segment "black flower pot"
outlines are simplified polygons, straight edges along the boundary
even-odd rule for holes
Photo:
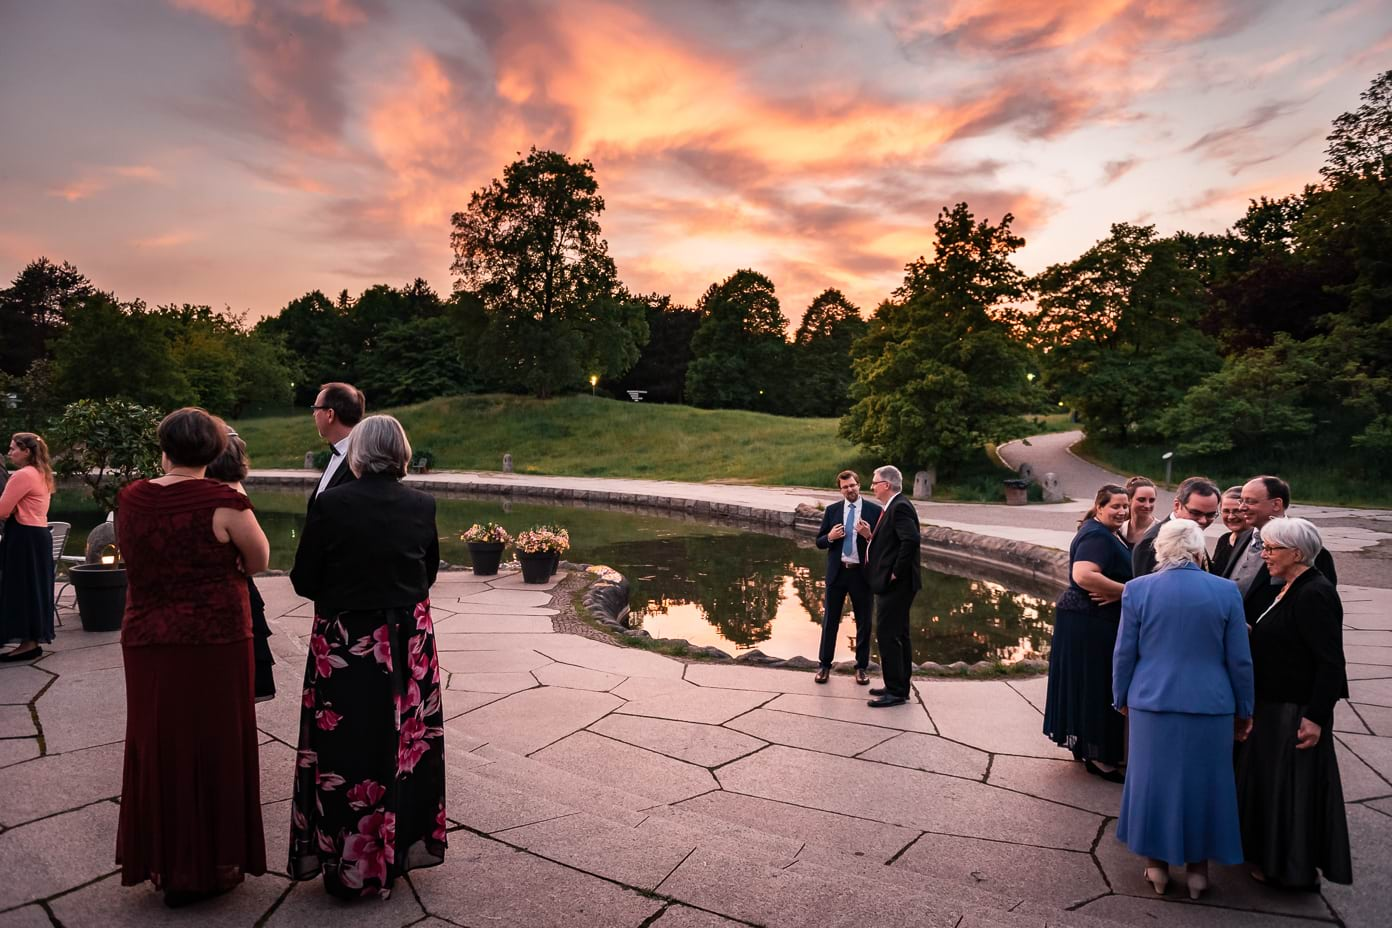
[[[549,555],[550,559],[549,576],[553,576],[557,573],[560,557],[559,552],[550,552]]]
[[[541,584],[549,582],[551,574],[551,560],[552,554],[548,552],[532,553],[518,552],[517,556],[520,565],[524,583]]]
[[[500,542],[467,542],[473,573],[482,576],[492,576],[497,574],[503,553],[506,546]]]
[[[69,576],[75,592],[81,625],[85,631],[96,632],[118,631],[121,627],[126,601],[127,578],[125,569],[96,564],[82,564],[69,567]]]

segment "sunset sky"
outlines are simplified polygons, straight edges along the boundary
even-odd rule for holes
[[[312,288],[331,293],[423,277],[442,293],[450,292],[449,215],[530,145],[591,159],[607,205],[602,227],[625,284],[693,304],[707,285],[747,266],[769,275],[793,321],[822,288],[838,287],[867,312],[901,281],[903,264],[932,251],[931,226],[941,206],[962,200],[993,222],[1009,210],[1028,243],[1017,258],[1027,272],[1074,257],[1120,221],[1155,223],[1162,232],[1226,229],[1253,196],[1291,193],[1317,178],[1329,125],[1392,60],[1392,4],[1382,0],[949,0],[909,4],[884,0],[656,0],[632,3],[429,0],[0,0],[0,286],[37,256],[69,261],[122,299],[204,303],[265,316]]]

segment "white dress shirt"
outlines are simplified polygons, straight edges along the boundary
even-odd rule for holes
[[[351,436],[348,436],[331,446],[338,452],[332,455],[321,476],[316,493],[323,493],[340,466],[346,466],[346,450]]]

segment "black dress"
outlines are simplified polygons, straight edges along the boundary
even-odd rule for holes
[[[1043,732],[1058,744],[1071,750],[1075,757],[1116,765],[1122,763],[1125,753],[1124,718],[1113,709],[1112,662],[1121,609],[1119,601],[1100,607],[1071,577],[1073,564],[1081,560],[1097,563],[1106,578],[1123,583],[1131,579],[1131,556],[1123,541],[1093,518],[1083,522],[1070,547],[1070,584],[1058,600],[1051,649]]]
[[[1256,702],[1251,736],[1236,748],[1238,801],[1245,857],[1261,868],[1270,882],[1288,886],[1308,887],[1318,883],[1318,869],[1329,882],[1352,883],[1349,836],[1332,729],[1334,704],[1348,693],[1342,644],[1342,607],[1334,585],[1312,568],[1293,581],[1284,596],[1257,619],[1251,630]],[[1320,739],[1313,748],[1296,749],[1296,736],[1302,717],[1322,727]]]

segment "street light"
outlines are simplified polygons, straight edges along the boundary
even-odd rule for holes
[[[1168,489],[1171,482],[1171,468],[1174,455],[1174,451],[1168,451],[1161,456],[1165,463],[1165,484]]]
[[[598,378],[597,374],[591,374],[589,378],[589,382],[591,386],[592,392],[592,396],[594,396]]]

